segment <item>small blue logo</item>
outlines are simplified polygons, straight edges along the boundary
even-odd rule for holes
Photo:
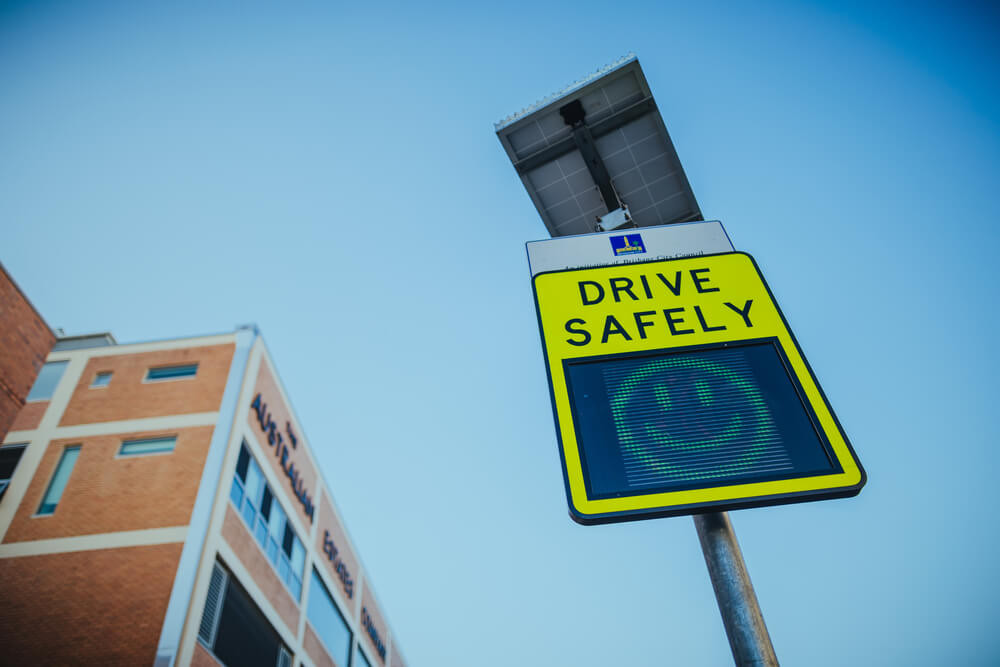
[[[626,235],[610,237],[610,241],[615,256],[645,253],[646,251],[640,234],[626,234]]]

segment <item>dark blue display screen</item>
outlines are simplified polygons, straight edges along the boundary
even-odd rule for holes
[[[718,486],[837,472],[810,414],[774,342],[767,341],[713,348],[564,361],[588,494],[593,499]]]

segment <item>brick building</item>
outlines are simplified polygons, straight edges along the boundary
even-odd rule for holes
[[[229,334],[121,346],[108,335],[59,339],[49,356],[28,401],[19,412],[0,450],[20,454],[0,507],[0,642],[3,664],[305,665],[319,667],[403,667],[402,655],[376,599],[368,576],[350,539],[262,339],[254,329],[241,329]]]
[[[55,341],[55,335],[0,263],[0,439],[6,434],[24,405],[29,392]],[[5,477],[4,470],[10,463],[0,459],[0,495],[3,491]]]

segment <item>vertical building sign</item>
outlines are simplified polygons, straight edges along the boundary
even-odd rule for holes
[[[361,619],[361,633],[370,650],[381,662],[382,665],[386,664],[388,645],[388,628],[377,606],[366,579],[362,596]]]
[[[302,432],[297,426],[289,408],[282,398],[273,374],[264,357],[258,375],[248,416],[249,426],[263,447],[270,455],[265,458],[286,484],[286,488],[297,501],[296,509],[307,526],[313,522],[315,514],[315,493],[317,486],[317,474],[305,450],[304,443],[300,442]]]
[[[320,503],[316,541],[317,551],[323,555],[320,561],[347,600],[353,601],[347,605],[353,616],[356,612],[357,605],[353,604],[358,591],[357,579],[359,570],[357,558],[335,513],[328,499],[324,496]]]

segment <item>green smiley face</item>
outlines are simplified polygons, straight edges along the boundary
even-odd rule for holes
[[[609,369],[605,375],[613,422],[622,453],[629,485],[634,487],[651,486],[668,482],[689,482],[787,467],[791,465],[781,443],[773,417],[746,361],[739,354],[723,353],[717,361],[678,356],[645,361],[618,369]]]

